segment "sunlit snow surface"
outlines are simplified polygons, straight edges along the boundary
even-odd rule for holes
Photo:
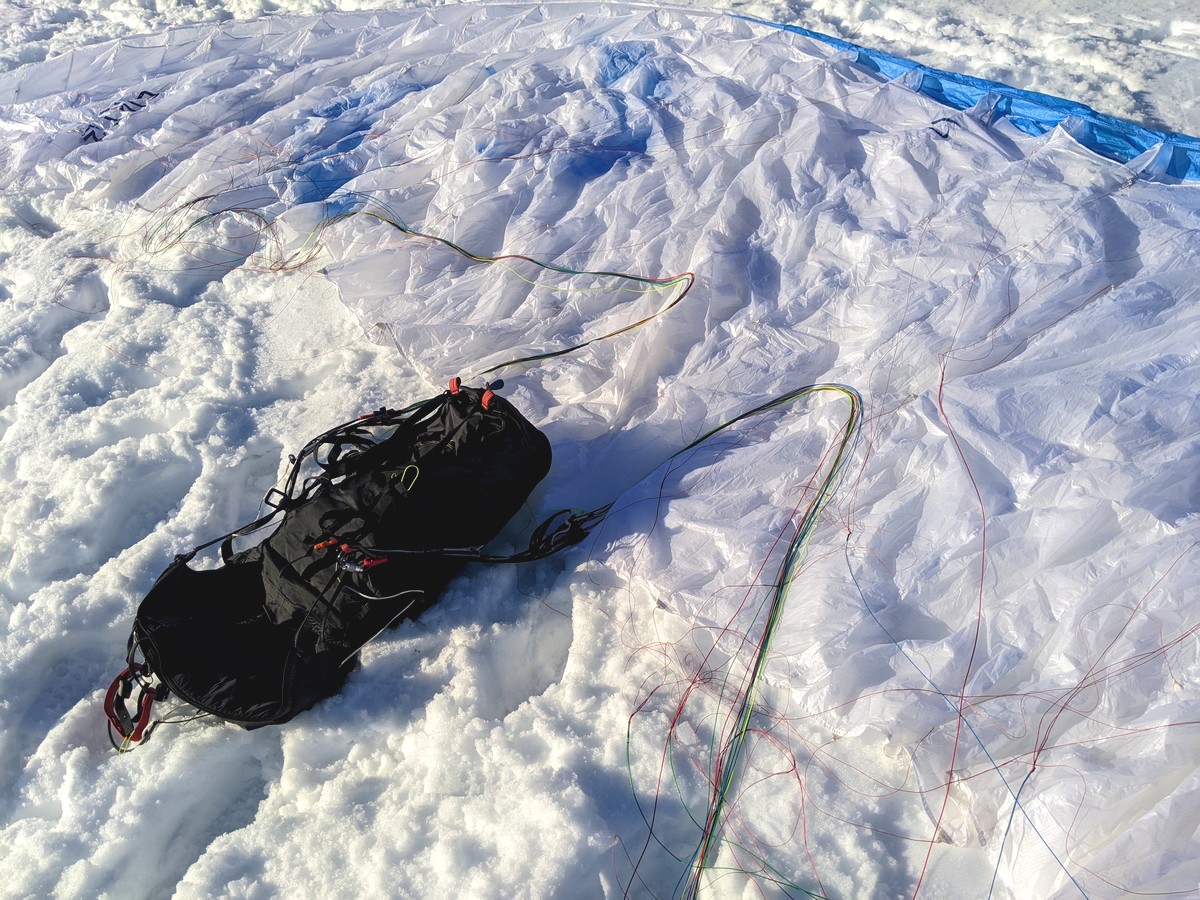
[[[1081,148],[1063,131],[1037,140],[938,106],[821,45],[767,26],[699,12],[473,6],[198,27],[91,48],[0,76],[3,206],[0,330],[0,590],[7,627],[0,656],[2,871],[14,896],[672,896],[685,881],[709,801],[714,736],[764,623],[759,604],[847,409],[823,394],[751,421],[660,468],[673,452],[719,423],[794,386],[836,381],[862,393],[867,420],[792,586],[704,894],[875,896],[1106,896],[1194,891],[1199,884],[1195,596],[1200,418],[1196,397],[1198,188],[1157,183]],[[306,438],[361,411],[413,401],[506,360],[599,337],[669,304],[674,289],[633,290],[621,279],[476,262],[375,216],[485,255],[524,254],[568,269],[698,278],[685,300],[641,328],[550,361],[503,369],[504,393],[552,438],[556,466],[502,546],[549,510],[619,501],[592,543],[528,568],[469,571],[431,612],[370,646],[343,694],[284,726],[251,732],[205,722],[163,727],[132,755],[111,751],[98,702],[121,663],[133,609],[171,556],[257,516],[259,499]]]

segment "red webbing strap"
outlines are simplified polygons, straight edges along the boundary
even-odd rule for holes
[[[140,714],[135,728],[130,737],[131,742],[136,743],[140,742],[143,738],[147,727],[150,723],[150,717],[153,704],[156,697],[156,689],[152,687],[147,687],[138,698],[138,710]]]
[[[157,692],[156,688],[152,686],[143,687],[138,697],[135,711],[137,718],[135,722],[123,701],[132,695],[132,688],[138,676],[145,669],[144,665],[135,663],[121,672],[109,687],[104,700],[104,711],[111,725],[121,737],[132,743],[137,743],[142,740],[150,723],[151,711]]]

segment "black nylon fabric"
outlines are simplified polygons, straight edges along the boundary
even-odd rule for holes
[[[200,709],[248,727],[284,722],[340,689],[364,643],[395,620],[415,616],[429,606],[466,561],[439,555],[383,555],[386,550],[430,551],[484,546],[502,530],[548,471],[552,457],[548,440],[505,399],[491,393],[484,408],[482,391],[463,386],[415,422],[404,421],[376,444],[344,448],[303,502],[287,509],[277,530],[259,544],[233,555],[220,569],[196,571],[182,558],[165,571],[139,606],[131,637],[131,655],[139,648],[149,667],[177,696]],[[387,561],[355,572],[352,563],[382,558]],[[354,548],[350,555],[339,552],[343,543]],[[339,567],[339,556],[352,564]]]

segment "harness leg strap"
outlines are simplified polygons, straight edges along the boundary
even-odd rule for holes
[[[157,688],[143,679],[145,665],[133,664],[118,675],[108,689],[104,702],[104,711],[111,725],[127,742],[135,744],[141,742],[146,736],[150,722],[152,707],[157,695]],[[141,685],[133,713],[129,711],[125,701],[131,698],[135,684]]]

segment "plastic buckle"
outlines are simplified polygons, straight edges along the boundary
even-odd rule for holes
[[[290,503],[290,497],[284,492],[276,488],[270,488],[263,500],[264,504],[276,510],[284,509]],[[272,495],[278,495],[281,499],[277,501],[272,500]]]

